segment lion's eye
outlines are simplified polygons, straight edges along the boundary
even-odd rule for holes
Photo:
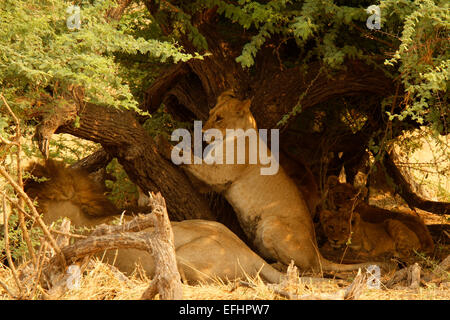
[[[223,120],[223,117],[219,115],[216,117],[216,122],[219,122]]]
[[[334,230],[334,226],[330,225],[329,228],[330,230]]]

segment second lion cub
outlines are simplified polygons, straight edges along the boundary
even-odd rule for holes
[[[408,258],[413,252],[422,249],[422,245],[417,235],[401,222],[394,219],[388,219],[381,223],[371,223],[363,221],[357,212],[352,213],[346,210],[341,210],[334,212],[327,210],[323,210],[320,214],[320,218],[323,229],[330,245],[335,248],[341,247],[347,245],[352,249],[358,252],[361,256],[370,257],[377,257],[382,255],[391,254],[404,258]]]

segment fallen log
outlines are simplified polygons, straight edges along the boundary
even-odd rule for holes
[[[112,249],[127,248],[134,248],[147,251],[152,255],[155,260],[156,266],[155,275],[148,288],[140,299],[153,299],[158,292],[161,299],[181,299],[182,295],[181,278],[177,268],[172,228],[170,224],[164,199],[160,193],[150,195],[150,204],[153,209],[152,213],[144,217],[138,217],[123,225],[113,226],[101,225],[86,238],[82,239],[71,245],[64,246],[61,250],[67,261],[74,262],[86,256]],[[53,257],[44,269],[44,274],[48,276],[64,270],[58,257]],[[154,225],[154,232],[138,231]]]

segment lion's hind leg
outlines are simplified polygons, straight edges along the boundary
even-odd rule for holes
[[[409,257],[413,252],[413,250],[417,250],[421,249],[421,245],[420,241],[415,232],[409,229],[408,227],[398,220],[392,219],[387,219],[385,223],[386,230],[393,240],[397,253],[402,257]]]
[[[309,233],[307,226],[300,224],[296,224],[288,223],[281,218],[277,217],[271,217],[264,220],[258,228],[255,243],[259,250],[259,252],[264,258],[277,261],[289,266],[292,259],[296,266],[303,270],[308,270],[320,264],[321,257],[314,239],[314,235]]]

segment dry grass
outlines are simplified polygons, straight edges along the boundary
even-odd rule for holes
[[[58,299],[65,300],[138,300],[147,287],[150,280],[138,270],[129,277],[125,277],[99,260],[95,260],[88,267],[83,274],[80,287],[68,291]],[[254,286],[252,287],[235,286],[234,282],[223,283],[218,281],[211,284],[183,285],[183,298],[189,300],[285,300],[267,286],[258,278],[254,279],[245,279]],[[366,289],[359,299],[366,300],[450,300],[450,281],[437,286],[432,285],[415,289],[404,288],[400,289]],[[350,284],[352,279],[347,280],[331,281],[319,284],[307,285],[300,284],[289,288],[291,292],[297,295],[312,295],[335,294],[341,291]],[[14,281],[8,268],[0,268],[0,279],[11,291],[15,291]],[[0,287],[0,299],[11,299],[4,289]]]
[[[150,280],[137,269],[136,273],[128,277],[121,276],[109,266],[97,260],[90,264],[83,274],[80,288],[68,291],[58,299],[65,300],[130,300],[139,299],[148,286]],[[251,300],[255,299],[274,300],[285,299],[266,286],[260,279],[244,279],[254,286],[250,287],[236,287],[234,283],[217,281],[213,284],[183,285],[183,293],[184,299],[193,300]],[[394,289],[366,289],[359,299],[382,300],[450,300],[450,277],[447,281],[439,284],[429,283],[417,289],[402,288]],[[299,285],[289,290],[297,295],[310,295],[333,294],[350,285],[353,275],[349,274],[345,280],[339,282],[333,281],[321,284],[307,285]],[[401,199],[393,195],[372,192],[372,203],[388,209],[402,209],[406,207]],[[0,264],[0,280],[14,295],[17,289],[11,271]],[[438,216],[418,210],[420,215],[424,218],[426,224],[433,224],[450,223],[449,217]],[[0,300],[12,298],[1,285],[0,288]],[[78,144],[73,144],[71,152],[79,155]],[[448,186],[448,179],[444,184],[439,180],[440,185]],[[41,298],[38,292],[35,298]],[[424,161],[423,157],[417,161]]]

